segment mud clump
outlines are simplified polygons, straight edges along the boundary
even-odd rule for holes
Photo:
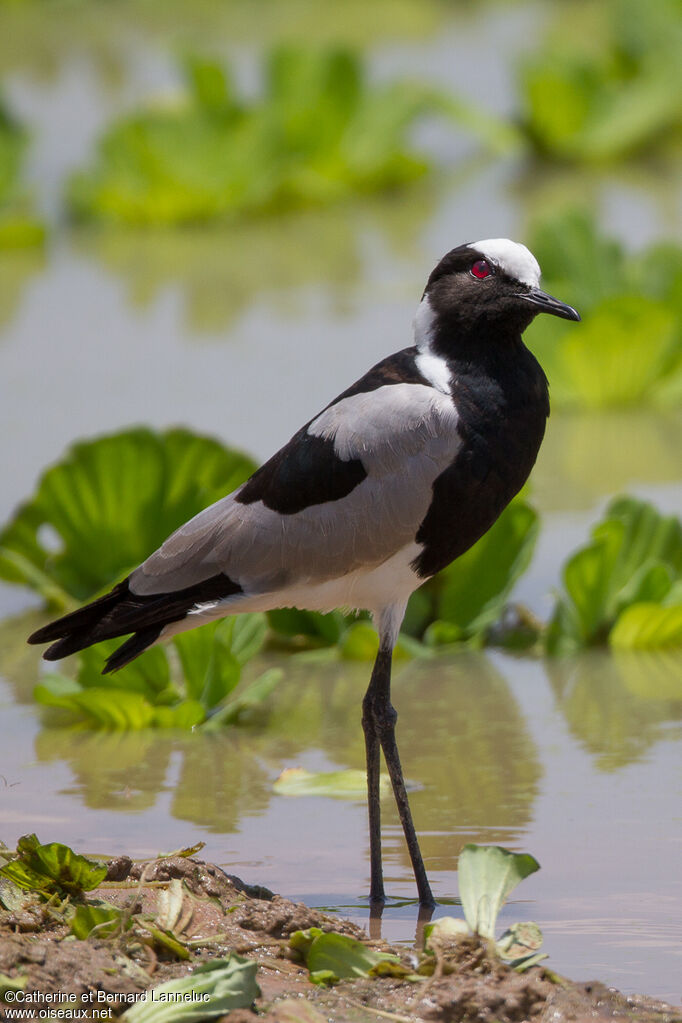
[[[129,1006],[131,997],[172,978],[185,976],[201,963],[235,952],[256,959],[261,996],[253,1007],[230,1011],[229,1023],[362,1023],[387,1018],[406,1023],[523,1023],[579,1023],[603,1019],[650,1023],[682,1022],[682,1011],[645,997],[628,998],[600,984],[577,985],[539,966],[520,974],[509,968],[476,937],[463,937],[431,959],[369,940],[356,925],[250,885],[197,858],[174,856],[140,863],[122,855],[107,862],[107,879],[101,888],[87,894],[87,905],[114,904],[120,911],[120,924],[111,935],[76,939],[70,934],[69,917],[72,907],[28,893],[22,903],[0,910],[0,972],[6,981],[24,984],[24,995],[39,993],[43,1001],[35,1003],[35,1018],[48,1007],[48,997],[73,997],[71,1010],[95,1006],[103,996],[113,1020]],[[407,979],[388,976],[352,978],[327,989],[311,984],[308,971],[288,943],[292,933],[312,927],[344,934],[401,957]],[[9,1018],[7,1005],[0,996],[0,1019]]]

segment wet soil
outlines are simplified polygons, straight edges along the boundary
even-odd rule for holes
[[[90,905],[101,899],[124,910],[124,924],[113,935],[79,940],[70,935],[62,902],[46,902],[29,894],[11,909],[0,908],[0,985],[11,979],[26,978],[24,994],[39,993],[32,1018],[47,1018],[46,1009],[72,1011],[54,1018],[115,1018],[129,1006],[130,996],[170,979],[186,975],[200,963],[234,952],[256,959],[261,996],[250,1009],[234,1009],[228,1014],[230,1023],[362,1023],[381,1020],[408,1021],[518,1023],[525,1020],[546,1023],[603,1019],[657,1023],[682,1022],[682,1010],[644,996],[627,997],[599,983],[574,984],[541,964],[519,974],[492,955],[476,937],[466,937],[437,950],[430,976],[406,979],[385,976],[345,980],[328,989],[314,985],[288,939],[297,930],[315,927],[355,937],[373,948],[394,953],[413,971],[421,955],[369,939],[356,925],[246,884],[197,858],[174,856],[139,863],[122,856],[108,862],[107,882],[86,897]],[[91,1013],[99,992],[106,992],[107,1017]],[[10,1003],[0,1000],[0,1019],[17,1018]],[[74,1006],[85,1013],[75,1017]],[[50,1003],[48,995],[63,1000]]]

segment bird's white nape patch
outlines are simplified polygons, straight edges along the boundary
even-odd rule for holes
[[[531,287],[537,287],[540,281],[541,271],[537,260],[525,245],[503,238],[488,239],[470,243],[470,247],[481,253],[487,260],[516,280]]]

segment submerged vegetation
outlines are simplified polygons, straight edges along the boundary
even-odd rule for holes
[[[167,225],[216,220],[334,202],[353,194],[378,192],[408,183],[425,172],[428,163],[408,145],[408,131],[419,117],[443,105],[434,91],[402,81],[381,87],[369,85],[358,56],[347,50],[311,51],[301,47],[281,46],[271,52],[265,66],[263,94],[257,101],[239,97],[227,71],[221,65],[196,58],[185,60],[186,94],[176,102],[157,105],[116,123],[101,140],[94,166],[72,177],[68,192],[70,209],[77,218],[135,225]]]

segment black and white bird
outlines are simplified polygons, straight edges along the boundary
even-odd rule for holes
[[[52,643],[43,656],[53,661],[105,639],[133,634],[110,656],[105,671],[117,670],[158,641],[225,615],[292,606],[323,612],[339,607],[370,610],[379,635],[379,649],[364,702],[362,719],[367,757],[372,904],[384,903],[380,837],[379,782],[380,748],[386,759],[422,905],[434,904],[410,812],[395,737],[396,713],[390,702],[391,658],[409,596],[418,586],[468,549],[488,530],[530,475],[543,437],[549,409],[547,380],[539,364],[523,343],[521,334],[540,311],[577,322],[578,312],[539,289],[540,267],[527,247],[506,239],[490,239],[455,247],[438,263],[429,278],[414,321],[414,344],[382,360],[307,423],[243,485],[184,524],[110,593],[42,628],[29,637],[29,643]]]

